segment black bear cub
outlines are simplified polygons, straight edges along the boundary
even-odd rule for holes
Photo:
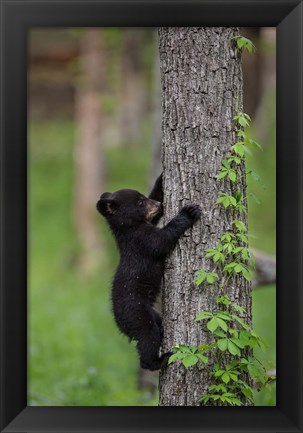
[[[113,313],[119,329],[130,338],[137,341],[137,349],[139,353],[141,367],[151,370],[156,370],[165,366],[171,353],[169,352],[159,355],[163,331],[160,316],[153,308],[157,296],[160,290],[161,279],[163,275],[165,257],[175,246],[179,237],[199,219],[201,214],[200,208],[197,204],[186,205],[164,228],[157,228],[156,225],[163,213],[162,208],[163,195],[162,188],[162,174],[157,180],[148,198],[139,192],[131,189],[124,189],[111,193],[103,193],[97,203],[97,209],[106,219],[115,237],[120,253],[120,261],[113,280],[112,295]]]

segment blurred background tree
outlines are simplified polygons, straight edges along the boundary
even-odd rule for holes
[[[102,245],[102,237],[98,229],[96,214],[92,204],[104,188],[105,175],[104,152],[104,136],[103,132],[104,112],[102,105],[102,94],[106,85],[106,76],[105,72],[106,54],[102,31],[92,28],[79,32],[79,70],[75,82],[75,120],[77,137],[74,148],[75,180],[74,181],[74,203],[73,216],[75,227],[79,240],[81,248],[77,263],[77,269],[81,272],[88,272],[96,267],[100,260],[100,255],[103,250]]]
[[[29,215],[30,222],[29,295],[29,405],[154,405],[158,404],[157,387],[157,375],[148,375],[138,382],[138,365],[135,347],[119,334],[111,316],[110,295],[111,277],[118,259],[114,242],[104,223],[95,212],[95,203],[102,192],[127,187],[147,192],[148,186],[161,171],[161,110],[157,39],[155,30],[127,28],[79,29],[35,29],[30,32],[28,66]],[[254,118],[253,135],[264,147],[263,153],[248,158],[248,163],[260,176],[261,181],[251,181],[248,186],[251,196],[249,211],[250,244],[257,250],[257,258],[263,271],[256,274],[253,298],[253,317],[255,329],[268,341],[267,351],[256,354],[267,364],[268,370],[275,374],[275,123],[275,28],[242,28],[241,33],[252,39],[257,48],[257,53],[243,58],[244,86],[244,108]],[[260,405],[275,405],[275,381],[260,393],[256,391],[255,402]],[[261,204],[255,202],[253,196],[259,197]]]

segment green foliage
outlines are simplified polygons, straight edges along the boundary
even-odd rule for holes
[[[233,118],[234,121],[240,126],[244,128],[250,126],[251,119],[249,115],[243,112],[238,112]],[[245,137],[245,132],[244,134],[240,134],[241,135]],[[239,131],[238,134],[239,135]]]
[[[235,198],[235,197],[232,196],[224,192],[221,192],[218,198],[217,199],[217,203],[220,204],[221,202],[225,209],[226,208],[230,206],[236,207],[237,206],[237,202]]]
[[[210,284],[213,284],[216,280],[218,278],[218,274],[214,272],[207,272],[203,270],[200,270],[195,273],[195,277],[194,282],[197,286],[201,285],[204,281],[206,281]]]
[[[235,182],[237,178],[236,171],[230,167],[230,162],[232,161],[224,160],[223,159],[221,167],[217,176],[216,175],[216,179],[220,180],[227,176],[228,177],[230,181]]]
[[[255,46],[250,39],[240,35],[239,35],[231,38],[231,40],[235,41],[237,49],[241,51],[242,50],[247,50],[251,55],[255,50],[256,52],[256,48]]]
[[[206,394],[202,396],[201,395],[200,402],[201,402],[205,404],[207,403],[211,400],[215,402],[217,401],[223,404],[226,403],[229,405],[234,406],[241,406],[242,404],[241,400],[237,398],[235,393],[227,392],[221,392],[223,393],[218,393]]]
[[[247,210],[243,203],[242,196],[237,193],[233,196],[229,194],[224,192],[220,192],[220,194],[218,198],[217,199],[216,203],[221,204],[223,205],[226,210],[230,206],[234,211],[237,210],[241,213],[246,213]]]
[[[28,320],[29,344],[28,385],[28,404],[34,406],[97,406],[158,405],[157,398],[151,400],[151,395],[137,389],[137,355],[135,345],[128,342],[117,329],[112,316],[109,298],[110,281],[118,258],[114,242],[101,218],[96,217],[100,223],[100,233],[103,237],[105,254],[96,272],[84,277],[77,272],[77,253],[79,249],[71,218],[74,174],[72,154],[73,150],[75,123],[67,120],[40,120],[29,124],[30,162],[29,192],[30,251],[28,293],[30,307]],[[146,146],[127,147],[122,153],[120,148],[113,147],[106,150],[106,156],[108,173],[107,188],[111,191],[127,185],[145,191],[149,164],[148,155],[148,140]]]
[[[213,262],[216,263],[219,261],[223,263],[225,262],[225,257],[223,251],[223,245],[221,244],[219,244],[215,247],[217,248],[210,248],[206,249],[206,255],[204,255],[208,258],[212,258]]]
[[[173,349],[175,353],[171,355],[169,359],[168,364],[181,360],[183,365],[187,368],[191,367],[195,365],[199,362],[203,364],[208,364],[208,357],[203,354],[210,346],[206,348],[206,346],[197,347],[193,346],[180,345],[176,345]]]
[[[239,219],[234,219],[232,223],[233,231],[223,232],[220,236],[220,242],[213,248],[206,248],[205,258],[210,258],[220,271],[223,279],[221,284],[218,272],[208,272],[201,270],[196,272],[194,282],[198,285],[206,281],[210,284],[216,283],[221,288],[221,295],[215,299],[220,309],[213,311],[203,311],[198,313],[195,320],[199,322],[206,321],[206,329],[212,334],[213,344],[206,350],[214,350],[214,356],[219,360],[221,352],[226,352],[235,359],[225,367],[220,367],[217,361],[212,374],[219,384],[211,385],[208,390],[209,392],[201,397],[200,401],[205,404],[210,401],[220,404],[241,405],[241,395],[252,401],[253,393],[252,388],[244,379],[243,373],[247,373],[251,380],[255,381],[261,385],[265,385],[268,380],[264,366],[253,356],[243,357],[248,349],[252,350],[256,347],[264,347],[264,343],[256,333],[241,317],[246,310],[240,305],[230,300],[225,291],[230,278],[235,275],[240,274],[249,282],[252,278],[252,269],[254,265],[254,259],[247,248],[247,226]],[[237,130],[237,136],[243,139],[230,147],[231,155],[222,161],[216,180],[228,179],[233,186],[238,177],[236,168],[244,159],[245,154],[249,153],[248,146],[262,149],[258,143],[247,136],[244,128],[249,126],[251,120],[249,116],[241,111],[232,120],[241,128]],[[243,193],[237,189],[232,195],[222,190],[219,194],[216,203],[222,205],[226,211],[232,214],[237,211],[240,215],[247,210],[243,202]],[[197,348],[191,348],[191,355],[181,351],[171,357],[170,361],[182,360],[184,366],[190,367],[198,363],[196,352]],[[188,362],[183,362],[187,356]]]

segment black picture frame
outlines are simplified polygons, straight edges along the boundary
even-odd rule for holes
[[[302,296],[302,168],[303,164],[302,155],[302,51],[303,8],[301,0],[199,0],[177,1],[113,0],[109,1],[87,0],[1,0],[1,257],[1,329],[1,349],[0,353],[1,371],[1,431],[8,432],[216,432],[302,432]],[[277,32],[277,192],[278,249],[277,324],[278,383],[276,407],[181,407],[27,407],[27,296],[26,292],[27,270],[27,90],[26,76],[27,56],[27,32],[32,27],[139,26],[198,26],[210,26],[277,26]]]

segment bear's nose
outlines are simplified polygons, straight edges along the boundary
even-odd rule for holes
[[[160,208],[162,204],[160,204],[162,203],[154,200],[152,200],[154,205],[155,205],[159,208]]]

